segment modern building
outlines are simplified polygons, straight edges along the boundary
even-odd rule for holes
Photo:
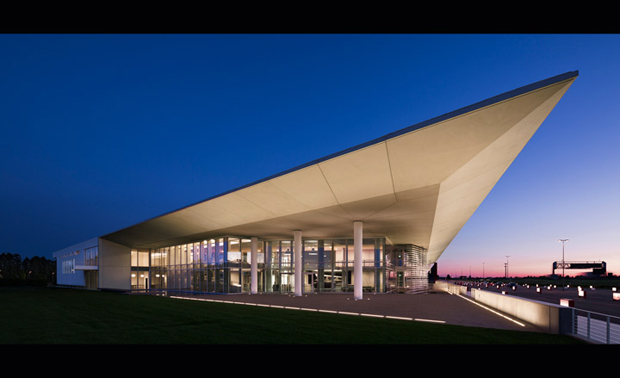
[[[91,289],[184,291],[214,293],[291,293],[298,296],[311,292],[351,292],[357,300],[364,293],[423,292],[429,287],[429,276],[438,259],[577,77],[579,72],[568,72],[503,94],[398,131],[183,208],[57,251],[57,284]]]

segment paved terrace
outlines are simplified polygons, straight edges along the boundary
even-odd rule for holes
[[[289,309],[339,313],[345,316],[373,316],[397,318],[407,321],[434,322],[432,323],[536,332],[541,332],[540,328],[513,318],[517,323],[494,310],[475,303],[467,296],[454,295],[446,293],[416,294],[366,294],[362,300],[355,300],[352,294],[309,294],[301,296],[295,296],[283,294],[267,294],[191,295],[175,296],[179,298],[265,306],[281,309]],[[169,296],[175,297],[174,293]]]

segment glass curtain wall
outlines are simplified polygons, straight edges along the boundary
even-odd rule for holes
[[[228,278],[229,293],[251,292],[251,270],[252,258],[251,249],[252,243],[251,239],[246,238],[228,237],[228,242],[227,267],[228,271],[226,275]],[[257,255],[258,291],[262,291],[263,285],[264,260],[263,243],[257,243]]]
[[[334,239],[332,240],[308,240],[304,242],[304,250],[305,292],[352,292],[354,279],[354,254],[353,239]],[[385,273],[383,260],[385,243],[384,238],[369,238],[363,240],[362,252],[363,280],[363,290],[367,292],[384,292]]]
[[[156,249],[151,251],[151,268],[150,272],[151,282],[151,290],[163,290],[167,289],[167,275],[169,261],[168,259],[170,247]]]
[[[151,250],[151,289],[180,291],[226,293],[249,293],[251,289],[251,239],[231,236],[159,248]],[[354,258],[353,238],[341,239],[305,239],[302,244],[303,284],[302,292],[353,292]],[[258,292],[290,293],[295,291],[293,240],[270,240],[257,242]],[[368,238],[363,241],[362,255],[363,263],[363,286],[365,292],[386,292],[386,273],[384,260],[385,238]],[[147,287],[148,280],[136,283],[136,287]],[[137,263],[137,268],[141,268],[141,263]]]
[[[263,281],[262,286],[264,292],[289,293],[294,291],[293,240],[278,240],[274,241],[264,241],[264,268],[263,280],[259,280],[259,282]]]
[[[150,255],[148,250],[141,250],[131,249],[131,288],[134,290],[145,290],[149,288],[149,269],[150,265],[149,258]]]
[[[427,264],[427,249],[411,244],[406,245],[391,245],[386,247],[385,257],[386,283],[386,292],[391,293],[423,293],[428,291],[428,285],[429,279],[428,275],[432,265]]]

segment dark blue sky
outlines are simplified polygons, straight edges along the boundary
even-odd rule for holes
[[[0,141],[0,251],[52,258],[53,251],[87,239],[111,232],[428,119],[545,78],[576,70],[581,72],[577,80],[439,261],[440,273],[482,275],[504,275],[504,263],[508,260],[510,273],[551,274],[551,263],[562,258],[558,238],[568,238],[566,260],[607,260],[609,270],[620,274],[620,250],[614,237],[620,228],[619,211],[620,164],[619,143],[620,35],[441,34],[248,34],[67,34],[0,34],[0,118],[2,134]]]

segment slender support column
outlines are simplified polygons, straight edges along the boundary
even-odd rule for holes
[[[258,276],[257,263],[258,257],[257,259],[258,251],[257,253],[258,247],[258,240],[256,237],[252,237],[251,240],[251,294],[256,294],[258,291]]]
[[[317,292],[322,292],[324,289],[324,264],[325,266],[324,259],[325,251],[324,244],[324,240],[319,238],[318,243],[318,255],[317,278],[317,282],[315,282]]]
[[[362,256],[363,234],[363,222],[359,221],[355,221],[354,224],[354,298],[357,300],[363,298],[363,290],[362,286],[363,282],[363,271]]]
[[[303,282],[303,271],[302,244],[301,231],[297,230],[294,233],[294,268],[295,290],[295,296],[302,296]]]

